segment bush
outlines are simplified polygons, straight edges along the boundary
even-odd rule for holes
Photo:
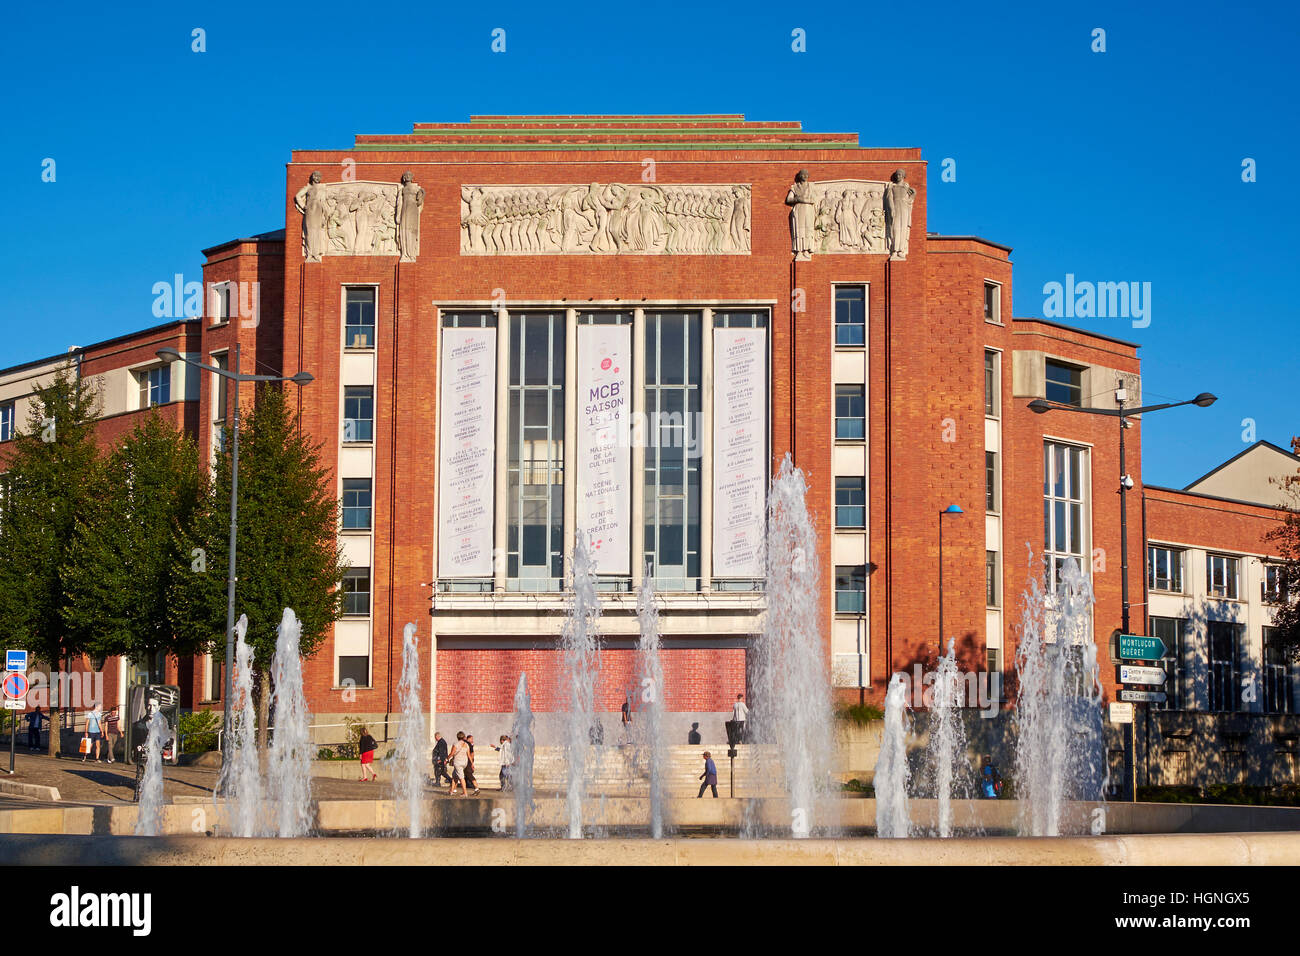
[[[179,714],[178,731],[184,742],[182,753],[198,753],[218,749],[218,732],[222,723],[221,717],[215,711],[195,711],[195,712]]]
[[[873,796],[875,795],[873,786],[865,783],[857,778],[854,778],[842,784],[841,790],[844,792],[861,793]]]
[[[842,707],[836,713],[836,717],[840,720],[862,726],[872,722],[882,720],[884,716],[883,710],[875,706],[863,704],[854,704]]]

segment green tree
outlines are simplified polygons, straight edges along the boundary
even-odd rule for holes
[[[184,537],[189,534],[203,493],[195,443],[154,412],[125,437],[104,463],[102,491],[77,524],[72,547],[63,574],[66,591],[63,614],[69,633],[95,657],[121,655],[139,661],[159,652],[175,657],[193,653],[204,645],[189,631],[180,639],[171,597],[180,568],[190,569],[188,552],[181,551]]]
[[[16,437],[6,476],[6,501],[0,517],[0,627],[9,643],[29,650],[54,673],[64,665],[69,656],[85,652],[85,635],[70,631],[64,618],[67,591],[65,577],[77,525],[102,487],[102,470],[94,434],[98,398],[95,388],[70,364],[58,370],[46,384],[35,388],[27,425]],[[53,708],[49,754],[58,753],[58,709]]]
[[[1276,636],[1284,650],[1294,661],[1300,662],[1300,471],[1279,480],[1287,510],[1282,524],[1266,534],[1265,538],[1275,546],[1277,556],[1282,559],[1279,584],[1284,604],[1275,610],[1274,624]],[[1292,452],[1300,456],[1300,437],[1292,437]]]
[[[259,388],[253,411],[241,425],[240,450],[236,611],[248,616],[247,640],[255,651],[260,734],[265,735],[268,673],[274,654],[277,628],[285,608],[292,608],[302,624],[300,651],[304,658],[312,657],[342,614],[344,564],[337,537],[339,506],[331,473],[320,463],[319,448],[303,435],[297,415],[291,414],[283,392],[274,387]],[[183,568],[174,591],[177,625],[184,641],[224,643],[228,562],[231,442],[228,434],[193,532],[183,538]],[[206,572],[191,572],[189,553],[196,547],[206,554]]]

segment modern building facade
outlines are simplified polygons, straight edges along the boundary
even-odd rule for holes
[[[762,547],[766,482],[788,454],[804,472],[821,550],[816,555],[828,677],[840,701],[879,701],[891,672],[929,666],[950,637],[967,671],[1011,670],[1021,593],[1045,569],[1049,585],[1069,558],[1078,559],[1094,584],[1094,640],[1107,647],[1121,620],[1118,440],[1113,420],[1091,415],[1036,415],[1025,407],[1035,397],[1103,409],[1142,401],[1137,345],[1034,318],[1013,318],[1011,248],[982,238],[930,234],[928,169],[919,149],[860,148],[855,134],[806,133],[794,122],[759,123],[719,116],[475,116],[469,123],[417,124],[409,135],[359,136],[348,149],[294,151],[286,171],[284,228],[204,249],[205,316],[186,327],[185,353],[247,372],[311,372],[316,382],[290,396],[338,484],[347,614],[305,669],[309,703],[322,727],[353,714],[377,722],[396,712],[403,625],[417,622],[429,711],[443,732],[467,726],[489,736],[507,729],[518,675],[526,671],[538,712],[563,707],[559,637],[576,535],[586,535],[599,573],[604,644],[597,704],[612,720],[635,687],[636,591],[648,574],[659,598],[669,732],[684,741],[690,723],[715,742],[732,699],[746,690],[750,648],[764,621]],[[1143,595],[1146,541],[1262,555],[1255,528],[1276,520],[1276,506],[1253,506],[1235,538],[1180,536],[1179,502],[1198,495],[1142,487],[1140,422],[1128,433],[1130,601]],[[209,463],[233,399],[215,376],[200,375],[183,417]],[[220,654],[179,666],[191,707],[220,706]],[[1103,668],[1107,699],[1116,697],[1116,671]]]

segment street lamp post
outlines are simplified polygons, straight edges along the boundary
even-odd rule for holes
[[[1193,404],[1199,407],[1208,407],[1218,399],[1212,393],[1204,392],[1189,400],[1130,408],[1126,406],[1127,392],[1121,379],[1115,391],[1117,409],[1103,409],[1072,405],[1041,398],[1029,403],[1028,408],[1037,414],[1060,410],[1115,417],[1119,423],[1119,486],[1120,504],[1122,633],[1130,633],[1130,610],[1128,568],[1126,494],[1135,484],[1126,470],[1125,432],[1131,425],[1130,417],[1170,408]],[[1135,723],[1130,723],[1127,739],[1129,765],[1128,784],[1130,801],[1136,802],[1136,764]]]
[[[958,505],[952,504],[939,513],[938,563],[939,561],[938,594],[939,638],[938,654],[941,658],[944,653],[944,630],[943,611],[944,607],[943,594],[943,518],[945,514],[955,515],[965,513]]]
[[[196,368],[212,372],[235,383],[232,414],[232,463],[227,595],[226,644],[226,667],[224,677],[222,753],[224,753],[231,729],[231,705],[235,642],[234,632],[235,614],[236,552],[238,507],[239,433],[239,384],[245,382],[291,382],[301,387],[313,382],[313,376],[303,370],[290,377],[283,376],[244,374],[240,373],[240,344],[236,342],[233,369],[224,369],[183,356],[176,348],[168,347],[157,350],[157,357],[169,361],[180,361]]]

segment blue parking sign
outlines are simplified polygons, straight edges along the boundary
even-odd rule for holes
[[[28,663],[28,652],[25,650],[15,650],[11,649],[6,651],[6,663],[5,670],[11,672],[26,672]]]

